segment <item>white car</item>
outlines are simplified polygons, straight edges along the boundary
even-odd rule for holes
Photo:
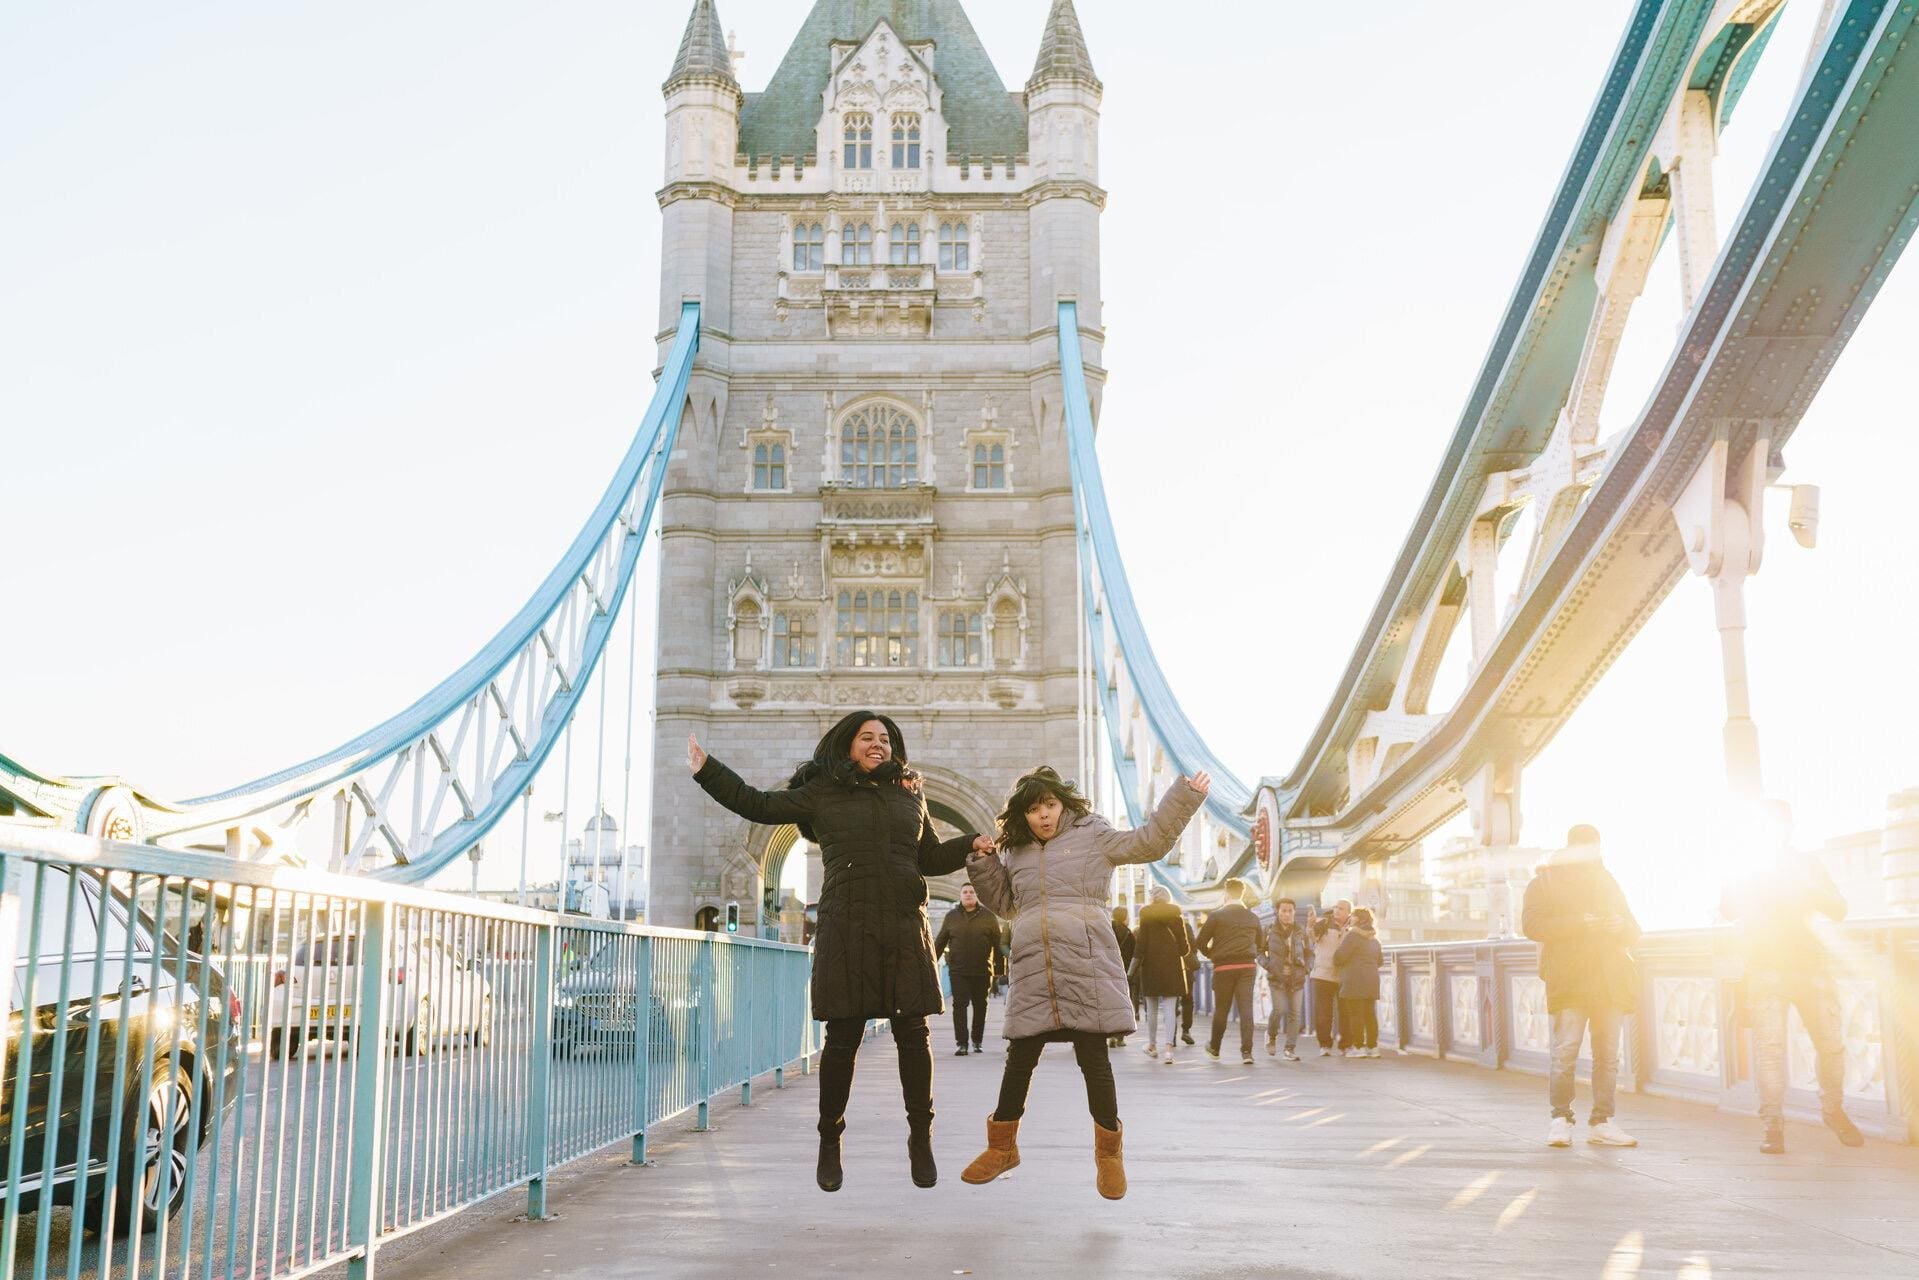
[[[400,962],[390,970],[387,1023],[404,1053],[423,1052],[437,1040],[452,1045],[464,1037],[479,1045],[491,1042],[492,991],[474,959],[432,938],[410,941]],[[286,967],[273,973],[265,1026],[268,1052],[274,1058],[297,1055],[309,1039],[350,1035],[356,1016],[355,1005],[361,982],[356,936],[335,934],[319,943],[296,946]]]

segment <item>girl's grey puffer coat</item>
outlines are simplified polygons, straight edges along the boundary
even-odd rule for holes
[[[1110,919],[1108,900],[1114,866],[1157,861],[1173,849],[1180,834],[1204,800],[1183,778],[1170,787],[1144,828],[1119,831],[1096,813],[1081,817],[1049,841],[970,859],[967,872],[983,903],[996,914],[1013,919],[1009,992],[1002,1034],[1011,1040],[1063,1029],[1128,1035],[1136,1029],[1126,975]]]

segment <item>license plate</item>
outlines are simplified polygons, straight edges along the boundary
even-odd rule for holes
[[[309,1019],[314,1022],[332,1022],[337,1020],[341,1013],[341,1007],[333,1005],[322,1006],[314,1005],[309,1008]]]

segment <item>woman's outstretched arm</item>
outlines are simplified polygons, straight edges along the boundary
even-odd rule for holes
[[[1173,849],[1182,831],[1201,806],[1210,787],[1210,778],[1204,772],[1176,783],[1169,789],[1146,824],[1135,830],[1106,829],[1099,841],[1101,851],[1112,864],[1156,862]]]
[[[923,876],[941,876],[957,871],[964,867],[968,857],[985,838],[971,832],[947,841],[941,841],[922,800],[918,856],[919,870]]]
[[[775,825],[808,821],[814,814],[815,794],[807,788],[767,792],[751,787],[729,768],[699,748],[697,742],[689,736],[689,763],[694,769],[694,780],[715,800],[730,811],[750,821],[767,825]]]

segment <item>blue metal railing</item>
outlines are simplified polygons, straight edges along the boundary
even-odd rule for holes
[[[0,988],[8,1030],[0,1065],[0,1276],[299,1276],[344,1262],[363,1275],[381,1244],[505,1191],[526,1186],[530,1217],[546,1213],[546,1177],[559,1165],[621,1142],[642,1162],[649,1128],[691,1110],[702,1126],[712,1096],[772,1076],[817,1049],[809,1013],[807,949],[752,939],[595,922],[373,882],[57,834],[0,833],[0,959],[17,980]]]

